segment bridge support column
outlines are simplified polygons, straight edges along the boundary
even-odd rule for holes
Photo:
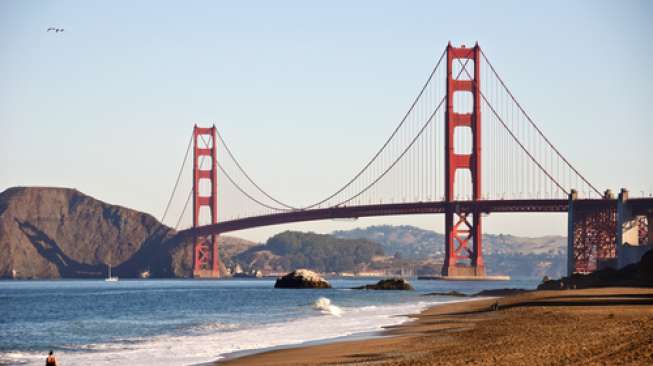
[[[628,201],[630,196],[626,189],[622,189],[617,200],[616,250],[617,262],[617,268],[622,268],[630,264],[639,262],[642,256],[648,251],[652,249],[650,238],[651,234],[649,228],[651,217],[653,217],[653,212],[635,212]]]
[[[614,204],[597,206],[588,201],[570,199],[568,242],[568,257],[568,273],[578,272],[583,273],[591,272],[606,267],[617,267],[616,239],[617,227],[617,205],[609,191],[604,195],[604,200],[612,200]],[[572,191],[572,197],[576,192]]]
[[[453,209],[445,212],[445,259],[442,270],[442,275],[450,277],[480,277],[485,276],[485,269],[482,251],[480,213],[476,213],[470,214],[462,212],[457,212]]]
[[[472,48],[453,48],[450,43],[447,48],[447,101],[445,115],[445,197],[449,204],[445,216],[445,260],[442,270],[442,276],[457,276],[474,277],[485,276],[485,270],[482,249],[482,235],[481,212],[464,212],[458,209],[455,204],[456,196],[456,170],[467,170],[471,173],[472,201],[481,201],[481,172],[481,106],[480,83],[480,49],[477,44]],[[473,143],[472,151],[468,154],[456,153],[454,136],[457,130],[466,129],[470,129]],[[454,96],[455,92],[467,92],[472,94],[473,104],[472,113],[459,113],[454,110]],[[467,65],[469,61],[473,62],[473,78],[465,78],[472,73],[466,72],[461,69],[469,70],[462,65],[458,75],[453,75],[454,61],[463,65]]]
[[[217,224],[217,152],[216,127],[206,128],[201,128],[195,125],[193,136],[194,153],[193,178],[193,227],[200,227],[200,212],[202,207],[208,207],[210,215],[210,224]],[[200,237],[194,236],[193,263],[193,278],[214,278],[220,276],[219,265],[218,238],[217,234]],[[210,185],[210,191],[208,195],[201,190],[203,181],[207,181]],[[212,161],[206,170],[207,164],[200,161],[200,157]]]
[[[574,234],[574,202],[577,197],[577,192],[572,189],[569,195],[568,212],[568,220],[567,243],[567,276],[571,276],[576,270],[575,252],[574,245],[575,241]]]

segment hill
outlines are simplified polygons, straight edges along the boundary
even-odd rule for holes
[[[179,241],[174,230],[160,223],[151,215],[103,202],[73,189],[44,187],[16,187],[0,192],[0,278],[100,278],[106,276],[107,264],[112,263],[114,275],[121,277],[137,277],[146,270],[154,277],[187,277],[191,276],[192,256],[192,243]],[[245,249],[254,243],[240,239],[220,236],[221,253],[228,266],[231,255]]]
[[[561,236],[546,236],[533,238],[499,234],[483,234],[483,251],[485,258],[487,271],[491,274],[508,274],[512,276],[535,277],[541,277],[545,275],[557,277],[565,273],[566,238]],[[395,255],[406,260],[419,261],[429,260],[440,265],[444,257],[444,235],[436,232],[407,225],[399,226],[382,225],[343,231],[336,231],[332,234],[339,238],[355,239],[362,238],[378,242],[388,255]]]
[[[344,231],[336,231],[332,233],[336,238],[353,239],[357,239],[364,238],[379,243],[387,254],[391,255],[398,253],[402,258],[412,260],[419,260],[434,256],[443,255],[444,245],[444,236],[438,233],[406,225],[401,226],[383,225],[378,226],[370,226],[366,228],[360,228]]]
[[[378,242],[382,245],[386,253],[390,254],[399,253],[404,259],[424,259],[430,257],[440,257],[444,255],[444,234],[408,225],[397,226],[387,225],[380,225],[344,231],[335,231],[333,235],[340,238],[363,238]],[[566,250],[566,238],[561,236],[522,237],[500,234],[496,235],[490,234],[483,234],[483,241],[484,245],[483,250],[485,255],[498,254],[555,254]]]
[[[384,252],[381,244],[365,239],[345,239],[337,238],[331,235],[286,231],[269,238],[265,244],[252,247],[236,256],[233,260],[249,270],[258,270],[266,272],[284,272],[300,268],[308,268],[322,273],[331,272],[341,272],[357,270],[368,265],[377,256],[383,256]]]

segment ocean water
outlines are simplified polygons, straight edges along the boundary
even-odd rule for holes
[[[527,279],[498,282],[479,282],[411,281],[417,291],[361,291],[348,288],[376,282],[369,279],[330,279],[333,289],[273,289],[274,279],[204,281],[182,280],[122,280],[117,283],[107,283],[101,280],[21,281],[0,281],[0,365],[42,365],[48,350],[53,349],[60,365],[192,365],[210,362],[230,353],[287,345],[293,345],[379,331],[383,326],[399,324],[407,320],[404,315],[418,312],[431,305],[444,302],[465,300],[460,298],[422,295],[430,292],[456,290],[466,293],[473,293],[484,289],[510,287],[535,288],[539,280]]]

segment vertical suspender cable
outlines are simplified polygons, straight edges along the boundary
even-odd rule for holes
[[[481,49],[481,54],[488,65],[508,94],[522,112],[529,122],[536,130],[541,136],[544,140],[576,175],[596,193],[600,196],[600,192],[583,176],[578,172],[547,138],[518,102],[496,71],[493,66],[489,61],[486,55],[485,55]]]

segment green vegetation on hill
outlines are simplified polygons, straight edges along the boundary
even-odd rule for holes
[[[360,265],[369,264],[374,256],[383,256],[384,252],[381,245],[366,239],[342,239],[336,238],[331,235],[286,231],[268,239],[265,245],[260,245],[252,247],[237,256],[236,261],[246,268],[253,268],[279,272],[292,270],[300,268],[307,268],[320,272],[338,272],[353,271]]]

